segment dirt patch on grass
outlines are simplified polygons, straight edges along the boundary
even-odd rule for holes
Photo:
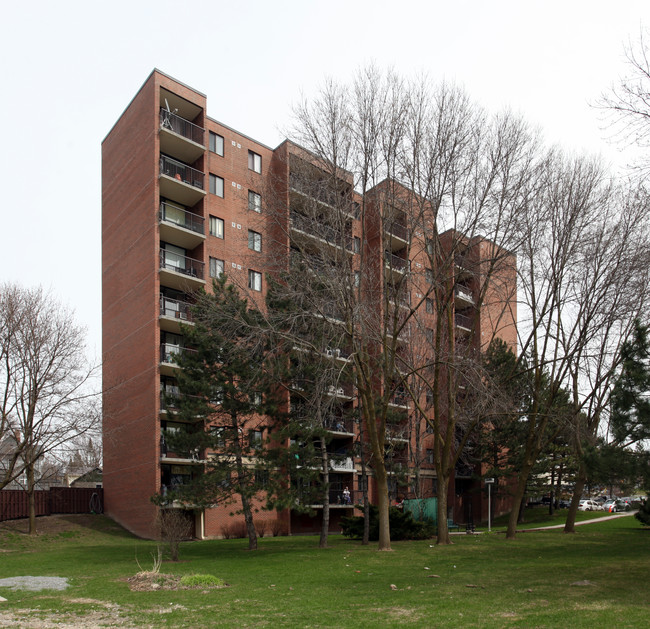
[[[122,629],[134,629],[134,625],[120,616],[117,610],[108,611],[104,610],[96,611],[81,615],[76,615],[64,613],[60,614],[54,614],[25,609],[20,609],[0,613],[0,627],[18,627],[22,629],[78,629],[82,627],[86,629],[105,629],[109,627],[118,627]]]
[[[186,590],[193,589],[198,590],[223,589],[229,584],[209,586],[211,585],[191,586],[187,586],[181,585],[181,576],[151,572],[142,572],[126,579],[130,589],[134,591],[178,590]]]
[[[36,519],[37,536],[48,535],[55,536],[61,534],[69,536],[79,535],[88,530],[99,530],[105,532],[124,532],[121,527],[105,516],[89,514],[76,514],[72,515],[59,514],[47,516],[41,516]],[[28,535],[29,520],[25,518],[0,522],[0,538],[5,534],[19,534]]]

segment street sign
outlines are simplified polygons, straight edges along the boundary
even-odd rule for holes
[[[485,478],[484,480],[485,484],[494,484],[495,480],[493,477],[489,477],[491,478]]]

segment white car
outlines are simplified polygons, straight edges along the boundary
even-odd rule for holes
[[[602,510],[602,506],[598,503],[592,500],[586,499],[580,501],[578,509],[580,511],[591,511]]]

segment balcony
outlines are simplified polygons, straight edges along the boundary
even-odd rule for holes
[[[465,315],[459,313],[455,313],[454,317],[455,327],[458,332],[463,335],[470,335],[472,328],[472,318]]]
[[[160,294],[159,302],[160,306],[160,312],[159,319],[161,329],[169,332],[180,333],[180,324],[193,325],[192,320],[192,303],[170,298]]]
[[[386,435],[386,439],[391,442],[397,447],[405,445],[409,443],[408,434],[408,429],[403,429],[387,428]]]
[[[173,199],[182,204],[189,207],[193,206],[205,196],[204,181],[205,177],[203,172],[199,171],[184,163],[165,155],[161,155],[160,160],[160,193],[162,197]]]
[[[350,362],[350,352],[342,348],[335,348],[328,347],[324,351],[325,356],[337,360],[344,362]]]
[[[410,233],[409,229],[403,224],[398,222],[386,221],[385,224],[385,230],[387,237],[387,244],[391,251],[399,251],[407,246],[409,241]]]
[[[182,291],[190,292],[204,286],[205,285],[204,274],[204,262],[173,252],[160,249],[159,257],[160,265],[160,284]]]
[[[400,307],[409,309],[411,304],[411,296],[409,292],[403,289],[397,290],[390,285],[388,285],[387,289],[388,299],[392,304]]]
[[[327,390],[327,395],[341,399],[348,400],[352,400],[354,393],[354,389],[352,385],[348,384],[340,384],[337,386],[330,385]]]
[[[394,279],[398,279],[404,276],[404,274],[410,270],[410,261],[400,257],[388,251],[384,251],[385,266],[387,271],[391,274]]]
[[[333,432],[353,436],[354,434],[354,420],[350,418],[342,418],[334,416],[327,416],[324,421],[324,426],[329,432]]]
[[[335,247],[344,250],[351,254],[354,253],[354,245],[352,237],[344,234],[338,229],[322,221],[307,217],[294,211],[290,212],[290,225],[292,232],[292,240],[303,245],[306,249],[316,251],[322,250],[322,246]]]
[[[188,249],[193,249],[205,240],[204,218],[168,202],[161,202],[158,215],[159,221],[159,233],[161,239],[172,244]]]
[[[325,207],[331,212],[339,212],[351,218],[356,218],[358,204],[350,201],[350,194],[345,192],[350,190],[350,186],[342,182],[342,189],[340,193],[332,189],[332,186],[325,181],[314,178],[307,178],[299,176],[296,172],[291,172],[289,182],[290,190],[295,199],[304,204],[306,200],[313,201]]]
[[[474,298],[470,289],[461,286],[457,286],[454,292],[455,296],[455,300],[457,307],[462,308],[470,307],[475,305]]]
[[[160,147],[162,152],[173,155],[186,162],[193,162],[205,152],[205,130],[173,112],[169,111],[165,108],[160,108]]]
[[[406,393],[402,392],[397,392],[390,398],[389,403],[390,406],[400,408],[409,408],[409,397]]]
[[[356,472],[354,465],[353,459],[350,457],[346,457],[344,458],[339,458],[335,460],[331,459],[329,462],[330,468],[333,472]]]
[[[473,275],[473,271],[475,264],[469,259],[465,256],[460,255],[456,255],[454,259],[455,266],[456,270],[456,274],[458,279],[465,279],[470,277]]]
[[[362,491],[350,490],[343,487],[334,487],[330,486],[329,495],[329,508],[342,508],[349,509],[354,508],[355,505],[362,503],[363,499]],[[324,507],[320,502],[316,504],[310,504],[310,507],[317,509]]]
[[[160,346],[160,373],[166,375],[175,375],[176,370],[180,368],[176,361],[179,355],[192,352],[196,352],[196,350],[187,348],[172,344],[166,343],[162,343]]]

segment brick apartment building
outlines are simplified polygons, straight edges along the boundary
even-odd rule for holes
[[[353,266],[362,249],[372,261],[374,290],[389,291],[396,281],[408,276],[409,290],[393,300],[406,307],[419,293],[418,282],[426,280],[426,235],[410,231],[398,215],[388,229],[369,211],[365,226],[353,210],[358,201],[350,178],[341,175],[341,183],[352,209],[341,225],[328,223],[329,199],[301,184],[300,172],[313,167],[309,154],[287,140],[274,150],[208,117],[206,96],[154,69],[102,143],[102,178],[104,434],[104,492],[106,513],[137,535],[151,537],[156,510],[149,497],[199,471],[202,462],[166,451],[161,435],[174,423],[173,410],[166,407],[164,393],[174,393],[176,369],[172,355],[183,347],[181,323],[191,324],[192,291],[211,288],[211,279],[223,272],[238,280],[252,299],[264,299],[266,275],[289,263],[291,251],[309,255],[310,248],[332,243],[330,232],[350,244],[339,248]],[[455,324],[459,336],[472,335],[468,342],[477,344],[494,332],[492,320],[499,318],[499,336],[514,347],[516,342],[514,303],[504,324],[503,315],[493,317],[489,305],[476,309],[471,275],[460,272],[455,287]],[[417,443],[404,421],[393,433],[395,456],[410,470],[417,448],[418,476],[424,497],[435,495],[435,475],[431,459],[433,436],[424,431]],[[451,517],[463,522],[470,504],[475,521],[486,516],[485,503],[470,468],[458,466],[449,494]],[[358,492],[360,461],[355,455],[331,467],[331,530],[336,530],[340,516],[353,514],[354,507],[340,502],[342,487]],[[231,507],[217,507],[195,514],[196,537],[220,536],[230,517]],[[343,413],[329,422],[334,448],[351,453],[360,428]],[[309,518],[287,511],[280,513],[259,511],[255,518],[281,520],[286,533],[317,531],[319,516]],[[353,386],[345,384],[332,391],[343,411],[358,404]],[[299,210],[306,201],[321,204],[323,221],[317,228]],[[467,251],[477,262],[490,251],[490,242],[468,243]],[[283,226],[271,214],[270,190],[275,191],[273,205],[285,207],[286,221]],[[409,401],[397,390],[392,403],[408,417]],[[332,360],[346,361],[346,348],[327,348]],[[419,343],[415,329],[403,336],[404,348]],[[379,207],[380,186],[367,207]],[[393,495],[409,497],[407,473],[407,485]],[[502,279],[512,289],[514,274]],[[369,491],[372,502],[374,490],[371,473]],[[418,238],[422,247],[409,246]]]

